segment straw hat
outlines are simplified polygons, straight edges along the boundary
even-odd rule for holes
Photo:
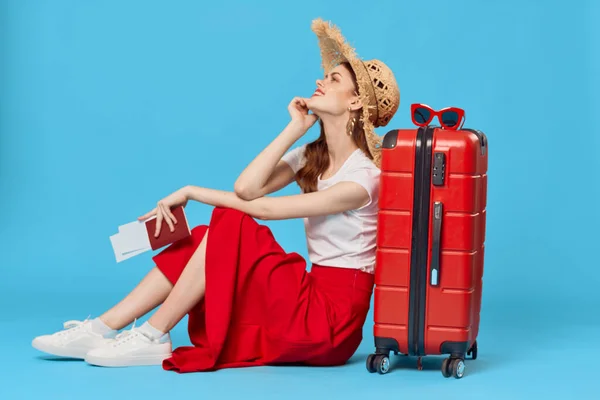
[[[360,119],[363,124],[367,142],[375,164],[380,169],[381,155],[381,146],[382,138],[375,133],[374,128],[387,125],[399,107],[400,95],[398,85],[390,68],[378,59],[364,60],[360,59],[342,35],[340,29],[331,23],[318,18],[312,22],[312,30],[317,36],[322,59],[322,67],[326,73],[341,63],[347,61],[351,66],[357,78],[358,91],[363,107]]]

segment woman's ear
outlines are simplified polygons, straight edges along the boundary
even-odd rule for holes
[[[356,111],[361,109],[362,107],[362,103],[359,96],[357,95],[355,95],[351,100],[350,105],[351,106],[349,106],[352,111]]]

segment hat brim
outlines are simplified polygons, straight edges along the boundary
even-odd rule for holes
[[[345,62],[349,63],[356,77],[359,97],[362,105],[362,110],[360,119],[362,123],[369,149],[373,158],[373,162],[380,168],[380,155],[382,138],[375,133],[374,128],[374,122],[377,121],[377,99],[374,91],[373,84],[363,61],[357,54],[355,50],[346,40],[337,26],[318,18],[312,22],[312,31],[317,35],[323,70],[327,73],[340,64]]]

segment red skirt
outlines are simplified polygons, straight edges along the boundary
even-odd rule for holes
[[[176,348],[170,358],[164,361],[162,368],[182,373],[215,370],[225,368],[286,364],[327,366],[342,365],[354,354],[362,339],[362,329],[369,309],[374,280],[373,275],[353,269],[313,265],[309,273],[306,269],[306,261],[298,253],[286,253],[276,241],[268,227],[259,224],[250,216],[240,211],[216,207],[209,224],[194,227],[191,237],[173,244],[152,258],[157,266],[174,285],[209,228],[205,264],[206,286],[205,297],[188,313],[188,331],[192,345]]]

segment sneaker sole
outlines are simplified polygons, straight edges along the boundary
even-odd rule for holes
[[[90,355],[86,355],[85,360],[88,364],[103,367],[118,367],[141,366],[152,366],[161,365],[165,359],[170,358],[172,354],[170,352],[169,354],[148,356],[130,356],[122,358],[115,358],[101,357]]]
[[[86,348],[66,348],[54,346],[50,344],[45,343],[34,340],[32,343],[32,347],[38,350],[47,354],[62,357],[79,359],[84,360],[87,353],[90,349]]]

